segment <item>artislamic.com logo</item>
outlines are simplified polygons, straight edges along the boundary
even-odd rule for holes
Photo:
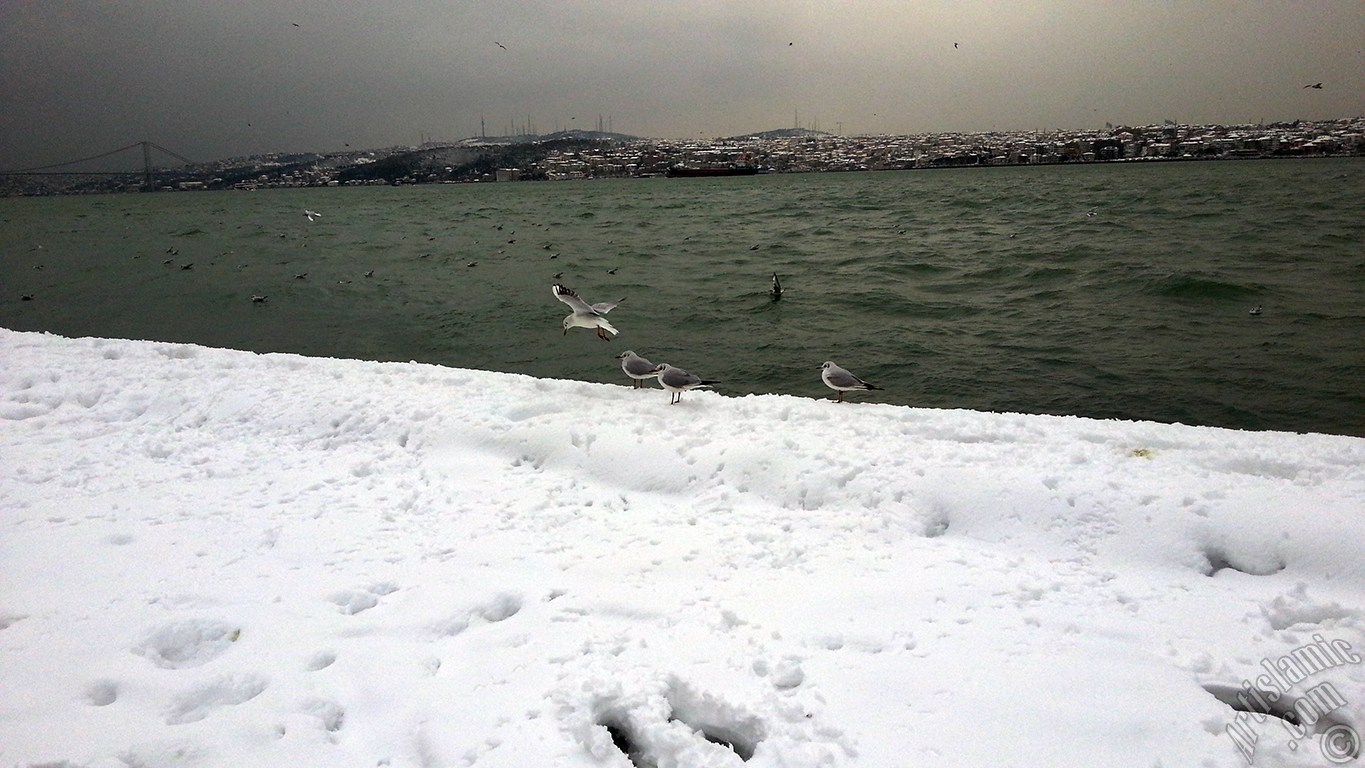
[[[1252,680],[1243,680],[1239,688],[1208,686],[1209,691],[1236,710],[1238,714],[1225,730],[1249,764],[1253,762],[1261,732],[1253,727],[1273,719],[1283,727],[1289,737],[1288,746],[1294,750],[1311,736],[1318,736],[1321,752],[1330,764],[1342,764],[1352,761],[1361,754],[1361,740],[1358,730],[1336,713],[1349,703],[1331,682],[1324,681],[1305,687],[1300,686],[1316,675],[1341,666],[1362,663],[1362,657],[1343,639],[1326,640],[1320,634],[1313,634],[1313,641],[1274,659],[1261,659],[1261,673]],[[1297,695],[1292,693],[1297,687],[1303,691]]]

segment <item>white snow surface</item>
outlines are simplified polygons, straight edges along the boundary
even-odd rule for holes
[[[1365,730],[1365,439],[1158,424],[690,392],[675,406],[662,390],[555,380],[434,366],[264,355],[167,343],[87,339],[0,330],[0,767],[160,768],[174,766],[606,766],[801,768],[824,766],[1301,766],[1361,763],[1348,738]],[[1257,676],[1310,647],[1334,651],[1283,692],[1281,710],[1297,702],[1303,723],[1233,710],[1236,690],[1275,691]]]

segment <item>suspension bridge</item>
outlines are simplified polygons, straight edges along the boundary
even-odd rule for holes
[[[0,176],[126,176],[136,174],[140,171],[105,171],[69,170],[74,166],[105,159],[140,149],[142,161],[142,174],[144,181],[144,189],[153,189],[153,178],[160,170],[152,165],[153,150],[173,158],[189,166],[195,162],[151,141],[141,141],[123,147],[87,157],[35,167],[10,171],[0,171]]]

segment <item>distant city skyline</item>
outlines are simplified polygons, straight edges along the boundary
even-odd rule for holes
[[[454,140],[477,135],[599,128],[659,139],[728,136],[797,125],[848,135],[1089,128],[1162,123],[1239,124],[1365,115],[1365,4],[1355,0],[1312,2],[1049,2],[1025,3],[860,1],[727,3],[714,0],[663,5],[627,0],[426,3],[415,0],[352,5],[323,0],[265,0],[93,3],[52,0],[0,5],[0,169],[10,170],[69,160],[148,139],[198,161],[272,152],[330,151]]]

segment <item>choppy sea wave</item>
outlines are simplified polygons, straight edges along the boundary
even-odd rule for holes
[[[192,342],[240,349],[410,361],[624,384],[612,356],[624,348],[722,380],[721,392],[827,396],[817,371],[830,358],[886,389],[857,398],[910,405],[1074,414],[1259,429],[1365,434],[1365,215],[1365,160],[1338,159],[768,176],[0,200],[0,324],[12,329]],[[561,334],[563,309],[548,289],[561,280],[594,301],[627,299],[611,316],[622,334],[608,345],[581,331]],[[788,289],[779,303],[767,295],[773,271]]]

